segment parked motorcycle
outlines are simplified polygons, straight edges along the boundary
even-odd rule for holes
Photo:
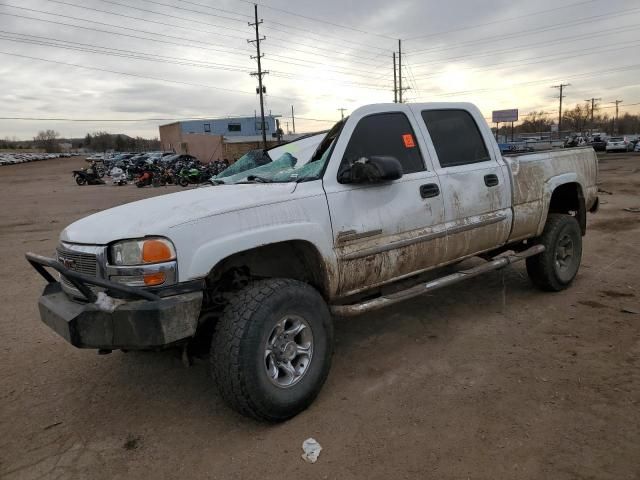
[[[137,187],[141,188],[147,186],[152,185],[154,180],[154,173],[151,169],[147,169],[143,171],[141,175],[137,178],[135,183]]]
[[[81,186],[86,184],[91,185],[101,185],[105,183],[96,173],[93,169],[84,169],[82,170],[74,170],[72,173],[77,185]]]
[[[118,167],[115,167],[111,169],[110,173],[111,179],[113,184],[119,186],[128,184],[127,183],[126,174],[125,174],[123,169]]]
[[[153,175],[152,183],[154,187],[163,186],[170,184],[174,184],[175,182],[173,171],[169,169],[158,168],[157,172]]]
[[[186,167],[181,169],[178,175],[178,184],[184,188],[190,184],[199,184],[204,182],[208,178],[207,174],[203,171],[196,167]]]

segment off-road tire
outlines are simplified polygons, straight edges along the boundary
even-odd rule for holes
[[[211,344],[210,365],[212,376],[224,401],[232,408],[242,414],[262,421],[281,422],[293,417],[308,407],[314,400],[323,386],[330,369],[333,347],[333,327],[331,315],[325,301],[317,291],[307,284],[292,279],[268,279],[255,282],[236,292],[230,300],[216,326]],[[297,383],[285,388],[274,385],[268,375],[265,366],[265,347],[276,323],[289,314],[303,317],[310,327],[313,335],[313,353],[306,372]]]
[[[542,234],[535,243],[544,245],[546,249],[542,254],[527,258],[526,263],[527,272],[533,284],[544,291],[560,291],[569,287],[578,273],[582,254],[582,235],[580,226],[576,218],[567,214],[549,214]],[[558,259],[562,248],[561,242],[565,241],[570,238],[572,253],[566,268],[561,266]]]
[[[184,178],[180,178],[178,181],[179,186],[183,187],[187,187],[189,185],[189,181],[188,180]]]
[[[86,184],[86,179],[79,175],[78,174],[75,178],[77,185],[82,186]]]

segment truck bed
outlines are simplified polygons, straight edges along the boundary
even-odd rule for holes
[[[597,195],[597,187],[596,183],[598,167],[598,159],[595,151],[590,147],[578,147],[580,148],[563,149],[504,156],[505,161],[511,173],[510,177],[512,182],[512,201],[514,217],[512,229],[509,241],[521,240],[541,233],[544,226],[552,191],[556,185],[571,182],[578,184],[585,202],[586,211],[590,209],[596,201]]]

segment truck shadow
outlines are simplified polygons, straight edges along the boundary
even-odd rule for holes
[[[335,319],[335,337],[336,343],[332,371],[324,391],[342,392],[351,391],[350,384],[355,380],[364,381],[385,371],[385,365],[379,359],[380,352],[395,352],[401,356],[404,348],[442,349],[464,328],[481,328],[486,319],[498,316],[509,316],[516,310],[521,313],[522,304],[533,305],[545,296],[531,286],[523,266],[516,266],[489,274],[360,317]],[[228,428],[262,429],[259,424],[235,414],[225,406],[210,378],[208,358],[196,358],[192,367],[186,368],[183,364],[178,349],[159,352],[113,352],[110,370],[111,391],[118,389],[129,404],[144,405],[145,415],[168,411],[173,411],[206,421],[215,418],[216,424],[221,422]],[[322,408],[323,392],[312,408]]]

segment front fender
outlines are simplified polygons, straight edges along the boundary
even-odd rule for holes
[[[314,246],[320,255],[327,274],[329,291],[333,293],[336,275],[331,274],[337,271],[337,258],[333,249],[333,236],[327,204],[324,195],[315,195],[276,204],[260,206],[191,221],[171,229],[170,238],[176,244],[180,282],[205,278],[216,265],[232,255],[268,245],[290,241],[304,241]]]

